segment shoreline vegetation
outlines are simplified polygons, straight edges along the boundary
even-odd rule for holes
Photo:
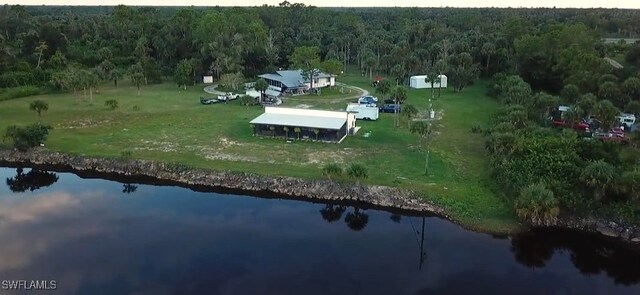
[[[246,193],[257,197],[284,198],[315,202],[347,202],[363,204],[372,208],[393,212],[400,211],[409,214],[431,214],[448,220],[466,229],[494,235],[507,235],[529,230],[527,226],[507,231],[497,230],[481,230],[450,215],[447,209],[428,202],[414,191],[383,186],[342,182],[331,180],[317,180],[278,176],[269,176],[238,172],[213,170],[189,167],[184,165],[145,160],[124,159],[78,156],[49,151],[42,147],[25,152],[8,149],[0,149],[0,167],[25,167],[60,172],[69,172],[81,175],[96,175],[100,178],[123,180],[129,178],[134,181],[143,178],[150,184],[155,184],[156,179],[161,184],[181,186],[196,190],[217,189],[227,189],[236,194]],[[625,242],[640,246],[640,227],[620,224],[605,220],[572,216],[562,216],[553,227],[558,228],[596,233]]]

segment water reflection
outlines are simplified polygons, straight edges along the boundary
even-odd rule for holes
[[[342,218],[342,214],[346,211],[346,207],[341,205],[327,204],[326,204],[324,208],[320,210],[321,215],[323,219],[329,223],[339,220]]]
[[[58,181],[58,177],[55,173],[51,172],[32,169],[28,172],[26,174],[23,172],[23,168],[16,168],[16,174],[14,177],[6,179],[6,183],[12,192],[24,192],[28,190],[33,191],[37,190],[41,188],[49,186]]]
[[[123,183],[123,188],[122,192],[126,194],[130,194],[136,192],[136,191],[138,187],[137,185],[129,183],[125,183],[124,185]]]
[[[400,223],[401,219],[402,221],[402,216],[398,214],[392,214],[390,217],[391,220],[397,223]]]
[[[351,212],[347,213],[344,220],[348,227],[353,230],[355,231],[359,231],[365,228],[369,220],[369,216],[365,213],[361,211],[362,210],[358,207],[353,207],[353,212]]]
[[[532,268],[541,268],[546,266],[556,252],[568,252],[572,263],[582,273],[588,275],[595,275],[603,272],[620,284],[630,285],[640,281],[640,250],[632,248],[626,245],[587,233],[555,229],[536,229],[514,236],[511,242],[511,250],[518,262]]]
[[[97,179],[82,179],[70,173],[58,173],[59,181],[53,186],[32,192],[14,194],[4,185],[0,189],[0,278],[39,278],[59,280],[59,290],[50,294],[412,294],[640,294],[638,253],[596,236],[542,230],[525,233],[508,240],[465,230],[445,220],[402,213],[395,214],[352,203],[319,204],[290,200],[196,192],[184,188],[139,184],[137,179],[120,179],[116,182]],[[0,169],[0,178],[13,178],[15,170]],[[123,192],[136,193],[135,198],[121,197]]]

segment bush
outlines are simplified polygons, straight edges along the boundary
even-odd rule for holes
[[[120,155],[122,159],[127,160],[131,158],[132,156],[132,151],[130,150],[123,150]]]
[[[322,174],[330,179],[332,178],[330,177],[337,177],[341,175],[342,175],[343,170],[342,169],[338,164],[333,163],[331,164],[326,164],[322,169]]]
[[[518,197],[515,201],[515,209],[518,216],[524,221],[533,225],[553,225],[557,221],[557,217],[559,213],[559,204],[552,191],[546,188],[545,184],[533,184],[524,188]]]
[[[368,176],[366,168],[363,165],[359,164],[351,164],[347,170],[347,173],[349,177],[356,179],[366,179]]]
[[[44,125],[40,123],[37,123],[23,127],[14,125],[8,126],[5,132],[4,139],[8,139],[12,141],[14,147],[21,151],[25,151],[31,148],[38,146],[45,141],[52,127],[48,125]]]
[[[0,101],[30,96],[37,95],[42,93],[41,89],[35,86],[21,86],[19,87],[7,88],[0,92]]]
[[[118,108],[118,101],[114,99],[109,100],[105,101],[105,106],[112,110],[114,110]]]
[[[471,132],[474,133],[482,133],[482,131],[483,131],[481,126],[480,125],[480,124],[475,123],[477,124],[473,124],[471,128]]]

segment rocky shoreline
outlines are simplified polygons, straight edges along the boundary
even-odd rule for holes
[[[145,177],[191,187],[199,187],[218,188],[249,193],[267,193],[294,199],[360,203],[384,209],[397,210],[413,213],[438,215],[459,224],[444,209],[425,200],[410,190],[400,189],[383,186],[347,184],[326,180],[312,180],[288,177],[267,176],[240,172],[220,171],[187,167],[182,165],[145,160],[123,159],[78,156],[49,151],[45,149],[36,149],[26,152],[0,149],[0,166],[50,167],[77,173],[87,173],[110,174],[128,177]],[[620,224],[615,222],[595,219],[567,216],[560,218],[557,227],[598,233],[625,241],[640,244],[640,227]]]

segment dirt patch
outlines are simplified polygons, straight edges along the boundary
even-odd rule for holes
[[[332,163],[343,164],[348,162],[347,160],[352,158],[352,151],[346,151],[309,151],[307,154],[307,161],[302,164],[305,165],[314,165]]]
[[[297,108],[304,109],[308,109],[313,108],[313,105],[304,104],[300,104],[295,106]]]
[[[198,147],[190,146],[189,149],[195,151],[198,155],[211,160],[222,160],[240,162],[259,162],[258,158],[250,156],[243,156],[224,152],[222,148],[210,147]]]
[[[224,137],[220,137],[219,140],[223,147],[237,146],[241,146],[246,145],[241,143],[240,143],[236,141],[232,140],[229,139]]]
[[[79,119],[81,120],[77,120],[60,124],[55,125],[54,128],[57,129],[72,129],[89,128],[97,126],[102,126],[106,125],[112,121],[108,120],[101,120],[83,119]]]
[[[170,152],[174,152],[178,151],[179,147],[178,144],[170,142],[160,141],[145,140],[141,140],[142,146],[139,147],[135,147],[134,150],[144,150],[153,151]]]

